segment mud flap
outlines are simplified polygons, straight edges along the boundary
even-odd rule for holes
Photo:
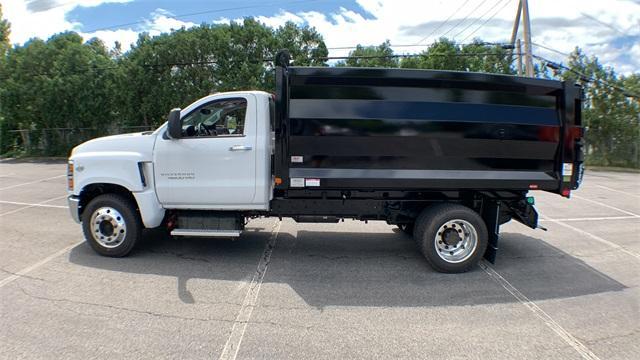
[[[538,214],[536,210],[533,205],[529,204],[526,201],[522,200],[520,201],[511,203],[507,202],[506,206],[510,209],[514,219],[519,222],[533,229],[539,228],[538,223]]]
[[[488,245],[484,255],[485,259],[493,264],[496,258],[498,248],[499,226],[500,202],[494,200],[486,199],[483,203],[482,211],[481,215],[487,227],[488,233]]]

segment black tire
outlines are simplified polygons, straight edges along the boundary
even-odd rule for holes
[[[104,194],[97,197],[90,201],[88,205],[84,210],[82,216],[82,226],[85,239],[94,250],[101,255],[112,257],[121,257],[126,256],[130,252],[141,237],[142,230],[143,226],[139,215],[134,205],[130,200],[120,195],[114,194]],[[101,237],[103,229],[99,223],[104,223],[109,225],[105,227],[111,226],[111,232],[116,240],[112,246],[106,246],[100,242],[99,238]],[[92,215],[100,209],[114,209],[113,214],[118,214],[117,218],[113,218],[109,221],[105,220],[92,222]],[[120,227],[111,225],[116,219]],[[111,210],[103,210],[106,212],[111,212]],[[119,238],[119,232],[123,232]]]
[[[486,224],[478,213],[467,207],[457,204],[438,204],[423,210],[416,222],[416,227],[414,231],[414,238],[420,250],[432,268],[438,272],[449,273],[460,273],[470,271],[484,255],[488,242],[488,234]],[[453,233],[454,238],[459,233],[466,234],[475,232],[476,238],[474,247],[469,246],[466,250],[462,240],[470,237],[456,238],[461,241],[451,247],[465,255],[456,262],[445,260],[448,250],[443,251],[438,247],[449,246],[441,233],[454,230],[458,231]],[[457,227],[445,228],[444,231],[438,232],[442,227],[455,221],[461,220]],[[463,221],[464,227],[459,227]],[[450,255],[454,257],[454,251]]]
[[[415,223],[407,223],[405,224],[398,224],[397,226],[399,230],[410,236],[412,236],[414,232]]]

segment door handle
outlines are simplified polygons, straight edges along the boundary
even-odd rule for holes
[[[247,151],[252,149],[252,147],[250,146],[238,145],[234,145],[229,148],[229,151]]]

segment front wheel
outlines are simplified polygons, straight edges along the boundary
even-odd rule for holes
[[[481,259],[487,247],[488,241],[488,234],[486,225],[481,217],[474,211],[467,207],[457,204],[439,204],[426,209],[417,219],[414,237],[421,251],[431,266],[437,271],[445,273],[459,273],[468,271]]]
[[[82,225],[85,238],[92,248],[102,256],[119,257],[126,256],[133,248],[141,235],[142,226],[140,218],[134,206],[131,201],[119,195],[113,194],[105,194],[97,197],[90,201],[82,215]]]

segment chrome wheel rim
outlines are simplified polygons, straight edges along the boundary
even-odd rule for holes
[[[122,215],[119,211],[111,207],[101,207],[93,212],[91,219],[91,233],[93,238],[97,243],[106,248],[114,248],[122,244],[126,236],[126,224]]]
[[[459,263],[464,261],[471,257],[477,248],[478,240],[477,232],[473,225],[466,220],[458,219],[453,219],[440,226],[435,235],[434,244],[436,252],[441,259],[449,263]]]

